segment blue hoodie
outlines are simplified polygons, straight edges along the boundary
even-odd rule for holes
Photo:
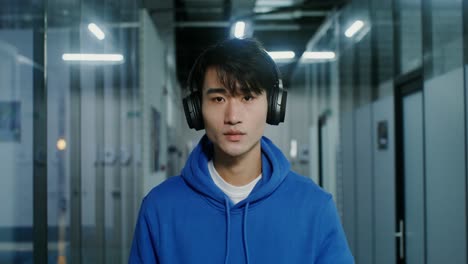
[[[278,148],[266,137],[261,138],[262,160],[262,177],[247,198],[234,205],[230,200],[215,184],[210,176],[207,164],[212,156],[212,144],[205,135],[190,155],[181,175],[170,178],[153,189],[143,200],[136,227],[130,255],[129,263],[167,263],[174,264],[201,263],[205,264],[240,263],[258,264],[262,263],[354,263],[332,197],[309,179],[290,171],[290,164]]]

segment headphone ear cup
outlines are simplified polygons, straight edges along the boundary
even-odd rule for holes
[[[269,99],[268,97],[267,123],[271,125],[276,125],[275,119],[275,111],[274,107],[276,103],[277,97],[277,90],[275,86],[270,92]]]
[[[198,91],[195,91],[183,99],[183,105],[187,123],[189,127],[190,128],[194,128],[192,129],[199,130],[204,129],[204,123],[202,115],[201,102],[201,97]]]
[[[287,97],[287,90],[283,89],[281,89],[282,96],[281,97],[281,103],[279,116],[280,116],[279,122],[284,122],[285,118],[286,109]]]
[[[277,82],[271,91],[269,97],[268,104],[267,123],[271,125],[277,125],[282,122],[284,122],[286,109],[287,90],[283,89],[282,84],[282,80],[278,78]]]
[[[263,49],[263,54],[270,65],[274,73],[275,82],[268,96],[268,102],[267,123],[271,125],[277,125],[282,122],[284,122],[286,109],[287,90],[284,89],[281,77],[281,73],[278,67],[274,61],[268,53]]]

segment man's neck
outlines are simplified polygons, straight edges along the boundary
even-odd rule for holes
[[[229,156],[224,153],[215,147],[214,152],[214,157],[213,162],[216,170],[225,181],[235,186],[242,186],[246,185],[252,181],[256,178],[261,174],[261,147],[259,143],[249,151],[243,155],[235,157]]]

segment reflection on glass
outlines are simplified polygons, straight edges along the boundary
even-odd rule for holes
[[[364,22],[360,20],[356,20],[356,21],[352,23],[352,24],[345,32],[345,36],[349,38],[353,37],[356,33],[362,29],[364,25]]]
[[[376,54],[373,56],[377,56],[377,73],[378,83],[381,84],[394,78],[394,40],[393,38],[394,34],[393,12],[392,11],[394,2],[390,1],[372,0],[374,22],[372,26],[373,32],[376,36]],[[379,91],[378,97],[379,96],[392,93],[392,91]]]
[[[40,61],[35,61],[35,45],[38,41],[35,36],[42,17],[41,9],[42,1],[23,1],[19,4],[15,1],[8,1],[1,4],[0,13],[0,147],[0,202],[0,259],[0,263],[33,263],[33,165],[33,137],[34,133],[33,118],[35,114],[33,110],[33,91],[37,84],[34,81],[34,71],[44,72]]]
[[[46,5],[42,0],[2,1],[0,12],[0,167],[1,176],[0,192],[0,263],[33,263],[38,252],[45,257],[38,263],[123,263],[128,257],[140,198],[141,154],[141,128],[142,110],[139,84],[140,12],[139,1],[127,0],[93,1],[88,0],[48,1]],[[43,208],[43,229],[32,214],[38,211],[37,201]],[[41,180],[48,189],[39,195],[33,191]],[[32,237],[38,229],[48,235]],[[43,245],[37,250],[37,238],[43,239]],[[151,27],[153,35],[155,39],[157,32]],[[37,167],[41,167],[41,173],[37,173]],[[47,27],[43,28],[46,16]],[[155,51],[163,47],[155,47]]]
[[[463,65],[463,55],[462,9],[462,1],[456,0],[431,0],[431,14],[430,18],[431,24],[431,48],[429,56],[432,58],[427,77],[434,77],[454,69]]]
[[[422,33],[421,0],[396,0],[398,8],[397,12],[399,19],[397,22],[399,33],[399,54],[398,54],[400,62],[399,69],[399,73],[406,73],[421,66],[422,60]]]
[[[51,234],[49,238],[49,263],[122,263],[127,257],[133,232],[134,204],[127,205],[135,194],[133,189],[135,178],[129,175],[135,166],[132,149],[133,136],[137,134],[134,117],[126,114],[135,112],[138,101],[138,70],[137,63],[138,53],[139,9],[137,3],[131,0],[115,1],[110,5],[103,1],[76,0],[65,3],[49,3],[48,12],[55,15],[49,23],[47,39],[48,79],[48,138],[50,143],[48,174],[48,204],[49,208],[48,223]]]

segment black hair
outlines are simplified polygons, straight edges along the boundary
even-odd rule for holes
[[[205,50],[196,60],[188,79],[188,88],[190,92],[199,91],[201,93],[206,72],[208,68],[213,67],[216,69],[219,80],[228,91],[232,94],[237,94],[239,84],[242,91],[255,94],[261,94],[264,90],[268,94],[280,77],[275,63],[257,40],[251,38],[243,39],[235,38],[223,41]]]

